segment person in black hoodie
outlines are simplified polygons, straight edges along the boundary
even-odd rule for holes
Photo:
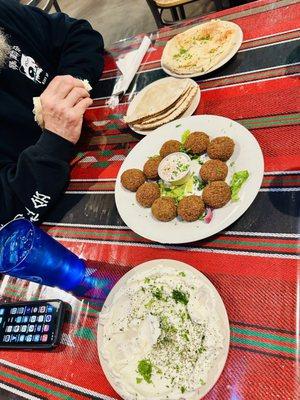
[[[93,30],[87,21],[72,19],[63,13],[47,14],[37,8],[19,4],[17,0],[0,0],[0,224],[22,215],[35,223],[41,222],[49,209],[55,204],[66,187],[69,177],[69,162],[73,155],[74,147],[80,136],[84,111],[91,105],[92,101],[82,82],[85,78],[92,86],[99,80],[103,67],[103,54],[104,48],[102,36]],[[43,111],[44,129],[40,128],[34,120],[32,98],[40,96]]]

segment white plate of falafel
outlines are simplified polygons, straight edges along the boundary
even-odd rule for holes
[[[244,127],[238,123],[225,117],[210,115],[188,117],[173,121],[157,129],[151,134],[142,139],[131,151],[122,164],[116,179],[115,198],[118,211],[126,225],[142,237],[161,243],[186,243],[204,239],[221,231],[238,219],[249,207],[257,195],[263,178],[264,164],[262,152],[258,143],[252,134]]]

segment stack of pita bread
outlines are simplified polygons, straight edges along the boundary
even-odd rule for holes
[[[129,108],[128,113],[123,120],[130,125],[133,129],[143,131],[151,130],[178,118],[182,116],[192,103],[199,89],[197,84],[190,79],[180,79],[169,77],[157,81],[155,85],[150,85],[148,89],[145,88],[139,100],[133,110]]]

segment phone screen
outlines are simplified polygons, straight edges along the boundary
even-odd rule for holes
[[[19,303],[12,303],[0,304],[0,348],[51,348],[58,344],[60,337],[64,312],[64,302],[57,300],[38,301]]]

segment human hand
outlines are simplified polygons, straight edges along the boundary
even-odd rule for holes
[[[88,92],[84,87],[83,82],[69,75],[65,75],[63,76],[56,76],[49,84],[40,97],[42,107],[42,111],[45,129],[55,133],[74,144],[76,144],[80,137],[84,111],[93,103]]]

